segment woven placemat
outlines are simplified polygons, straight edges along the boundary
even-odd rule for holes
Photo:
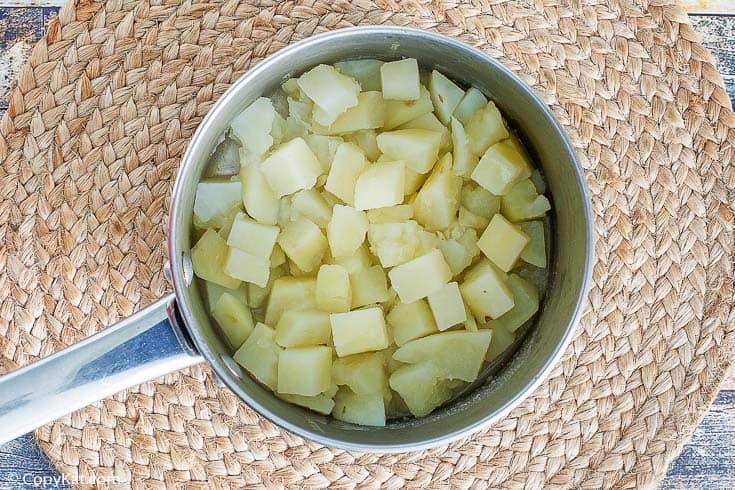
[[[367,24],[411,25],[451,35],[494,56],[532,85],[566,128],[583,162],[592,194],[598,238],[590,303],[578,334],[550,378],[505,419],[463,441],[429,451],[387,456],[353,454],[305,442],[262,419],[213,382],[207,367],[199,366],[143,385],[65,417],[35,433],[44,451],[70,481],[118,480],[121,487],[160,488],[186,481],[201,488],[234,486],[341,487],[519,487],[642,488],[656,483],[706,410],[733,356],[735,325],[733,276],[735,175],[732,167],[735,118],[712,58],[673,0],[482,1],[355,1],[179,3],[175,0],[82,1],[66,5],[33,51],[0,125],[0,364],[2,373],[72,344],[165,294],[170,289],[161,272],[169,197],[179,160],[199,121],[229,84],[257,61],[296,40],[330,29]]]

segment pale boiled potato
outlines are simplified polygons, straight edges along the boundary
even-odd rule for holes
[[[474,258],[471,252],[461,243],[454,239],[442,239],[438,246],[451,270],[453,276],[456,276],[469,266]]]
[[[300,269],[306,272],[310,272],[317,269],[323,258],[328,246],[327,239],[317,225],[305,218],[300,218],[296,220],[289,222],[282,230],[278,238],[278,243],[288,258],[292,260]]]
[[[526,262],[540,268],[545,268],[547,263],[546,254],[546,249],[544,225],[542,221],[537,220],[533,221],[521,222],[517,224],[518,228],[529,237],[529,241],[521,253],[520,258]]]
[[[399,302],[395,304],[386,317],[390,332],[394,341],[399,347],[410,341],[434,333],[438,333],[438,329],[432,313],[426,301],[422,299],[411,303],[405,303]]]
[[[267,225],[259,223],[251,219],[241,212],[236,215],[229,233],[227,241],[228,246],[233,247],[248,253],[257,257],[266,258],[270,258],[280,230],[277,226]]]
[[[438,290],[430,294],[427,299],[437,326],[440,331],[446,330],[467,320],[467,315],[465,309],[465,305],[457,282],[450,282]]]
[[[501,214],[496,214],[492,219],[478,241],[477,245],[486,257],[487,257],[504,272],[508,272],[515,265],[523,250],[529,241],[529,237],[516,226],[511,223]]]
[[[364,212],[351,207],[338,204],[334,206],[331,220],[327,226],[327,234],[330,252],[333,257],[342,257],[352,255],[363,244],[368,228],[368,221]]]
[[[287,402],[295,404],[312,410],[325,415],[330,415],[334,406],[334,402],[332,398],[321,394],[314,396],[308,396],[289,394],[277,394],[280,398]]]
[[[487,105],[487,99],[481,91],[474,87],[470,87],[465,93],[462,99],[454,110],[453,115],[456,118],[463,124],[467,124],[475,113]]]
[[[546,191],[546,183],[542,174],[539,169],[533,169],[531,175],[530,179],[534,184],[538,193],[543,195]]]
[[[471,174],[472,179],[494,195],[501,196],[507,194],[516,183],[530,176],[530,168],[525,160],[510,143],[503,141],[488,148]]]
[[[333,123],[339,115],[348,109],[357,105],[360,86],[353,78],[342,74],[332,66],[324,65],[318,65],[298,78],[297,82],[300,88],[315,104],[321,111],[314,110],[314,118],[319,124],[327,126]]]
[[[337,264],[322,264],[317,274],[316,295],[317,306],[323,311],[333,313],[349,311],[352,303],[352,294],[349,275],[346,268]]]
[[[530,220],[542,217],[545,213],[551,209],[551,205],[545,196],[537,194],[536,188],[528,178],[515,184],[501,200],[501,212],[511,221],[517,222]]]
[[[422,174],[414,171],[406,166],[405,170],[404,191],[404,196],[410,196],[416,193],[421,187],[428,178],[429,174]]]
[[[270,272],[270,257],[265,258],[257,256],[233,247],[229,247],[224,266],[224,272],[228,275],[246,282],[255,284],[261,287],[265,287],[268,281]]]
[[[373,307],[344,313],[331,313],[330,318],[334,347],[338,356],[342,357],[365,352],[377,351],[387,348],[390,343],[389,340],[382,309],[378,307]]]
[[[452,137],[448,128],[432,113],[426,113],[399,126],[397,129],[418,129],[429,130],[441,133],[441,140],[439,150],[440,152],[451,151],[452,145]]]
[[[431,361],[436,367],[441,378],[450,379],[460,379],[464,381],[471,382],[477,378],[491,340],[491,332],[484,330],[476,332],[460,331],[443,332],[411,341],[400,347],[393,355],[394,359],[405,363],[416,364],[426,361]]]
[[[198,183],[196,192],[193,212],[194,212],[194,225],[201,228],[220,228],[241,207],[242,201],[241,195],[242,187],[240,182],[221,178],[215,178]]]
[[[283,394],[293,394],[305,396],[315,396],[329,389],[331,385],[332,355],[332,349],[327,346],[313,346],[307,347],[288,348],[281,351],[278,358],[277,391]]]
[[[492,145],[510,136],[506,128],[502,117],[494,102],[490,101],[485,107],[475,112],[465,126],[465,130],[470,144],[470,151],[477,155],[482,155]]]
[[[453,170],[455,174],[464,177],[469,177],[477,165],[479,160],[478,155],[471,152],[469,145],[469,140],[462,124],[456,118],[452,118],[451,121],[453,156]]]
[[[345,75],[352,77],[360,84],[362,91],[381,91],[381,74],[380,69],[384,62],[380,60],[372,59],[361,59],[359,60],[351,60],[338,62],[334,64],[335,68]]]
[[[382,394],[358,395],[354,393],[348,388],[342,386],[334,398],[335,405],[332,411],[332,415],[335,419],[350,423],[366,426],[385,426],[385,411],[384,400]]]
[[[325,189],[349,205],[354,205],[355,199],[355,188],[358,178],[362,173],[368,163],[362,150],[356,145],[352,143],[342,143],[337,148],[325,185]]]
[[[366,267],[350,274],[350,283],[352,295],[352,308],[356,308],[377,303],[381,303],[390,299],[390,297],[385,270],[379,265]]]
[[[464,323],[465,330],[474,332],[478,331],[478,324],[474,316],[471,312],[469,308],[466,304],[464,304],[466,315],[466,320]]]
[[[383,353],[384,361],[388,375],[392,374],[394,372],[401,367],[407,365],[392,358],[394,352],[399,348],[395,344],[391,344],[389,347],[381,351],[382,355]]]
[[[387,385],[387,376],[384,357],[381,351],[372,353],[363,353],[335,359],[332,366],[332,373],[333,381],[339,386],[347,385],[355,394],[364,395],[383,393]]]
[[[368,240],[370,244],[370,250],[380,261],[381,265],[385,268],[392,267],[406,262],[416,257],[418,252],[420,227],[413,219],[405,222],[370,224],[368,227]]]
[[[356,250],[353,255],[344,257],[331,257],[329,263],[337,264],[345,268],[349,274],[354,274],[374,264],[373,258],[369,252],[366,243]]]
[[[260,164],[260,169],[274,194],[278,198],[295,192],[299,190],[312,188],[316,183],[317,178],[323,172],[320,163],[303,138],[296,138],[281,145]]]
[[[443,124],[449,124],[451,116],[465,94],[464,90],[459,87],[440,72],[433,70],[430,76],[429,83],[429,88],[436,115]]]
[[[386,207],[401,204],[403,200],[404,192],[405,166],[403,161],[376,164],[368,167],[358,176],[355,186],[355,208],[363,210]]]
[[[274,194],[257,164],[250,164],[241,167],[240,178],[242,186],[242,201],[248,214],[257,221],[264,224],[273,225],[277,223],[279,208],[279,201]]]
[[[304,98],[305,96],[301,90],[299,86],[297,78],[290,78],[281,84],[281,89],[289,96],[298,99]]]
[[[247,288],[242,286],[236,289],[230,289],[209,281],[204,281],[204,291],[206,298],[208,307],[210,312],[214,309],[221,295],[225,293],[238,294],[246,293]],[[249,304],[247,300],[245,304]]]
[[[443,286],[451,280],[452,274],[450,269],[443,257],[442,253],[437,248],[428,253],[410,261],[395,267],[388,273],[392,286],[398,294],[402,302],[409,303],[426,297]]]
[[[310,133],[304,136],[304,140],[317,158],[321,166],[323,173],[328,173],[330,169],[338,148],[344,141],[340,136],[329,136]]]
[[[261,323],[258,322],[248,338],[236,352],[233,356],[233,360],[244,368],[257,380],[272,390],[276,390],[278,381],[278,365],[279,355],[282,349],[274,341],[275,333],[273,329]]]
[[[346,141],[356,144],[364,153],[366,158],[371,161],[377,160],[380,156],[380,151],[377,142],[377,134],[375,130],[359,130],[361,131],[356,131],[345,136]]]
[[[417,60],[410,58],[401,60],[385,63],[380,67],[382,92],[384,99],[409,101],[420,99],[420,80]]]
[[[460,286],[460,290],[465,301],[475,317],[484,322],[498,318],[512,309],[514,305],[513,294],[506,284],[504,273],[495,266],[487,259],[483,259],[474,266],[465,274],[464,281]]]
[[[437,164],[427,180],[419,191],[413,204],[415,219],[428,230],[434,231],[446,229],[456,218],[459,206],[462,179],[453,173],[451,169],[452,155],[448,152]]]
[[[534,285],[529,281],[515,274],[510,274],[506,282],[514,297],[514,307],[509,311],[493,322],[492,325],[501,325],[508,331],[513,332],[527,322],[539,310],[539,296],[538,291]]]
[[[273,144],[273,138],[271,134],[273,127],[277,115],[271,100],[267,98],[261,97],[257,99],[241,113],[232,120],[231,125],[231,134],[247,152],[257,158],[270,149]]]
[[[271,270],[267,284],[264,288],[252,283],[246,283],[247,297],[249,306],[254,309],[259,309],[265,304],[265,300],[267,299],[269,294],[276,279],[283,277],[286,273],[286,268],[282,266],[271,268]]]
[[[419,251],[418,255],[422,255],[430,252],[433,250],[438,248],[440,241],[439,237],[434,233],[423,230],[419,231]]]
[[[489,219],[500,211],[501,198],[492,194],[482,187],[470,181],[464,184],[461,193],[461,205],[474,214]]]
[[[403,101],[397,100],[386,100],[386,111],[384,125],[384,130],[391,130],[405,123],[423,115],[433,111],[433,107],[428,89],[421,85],[418,100]]]
[[[312,120],[313,103],[309,100],[296,99],[292,97],[288,97],[287,102],[289,114],[285,121],[284,139],[289,140],[298,137],[306,137],[312,130],[311,118]]]
[[[457,223],[461,226],[478,230],[485,230],[491,220],[483,216],[476,215],[463,206],[460,206],[458,214],[458,219]]]
[[[337,117],[335,121],[330,125],[325,127],[314,127],[315,132],[330,135],[337,135],[361,130],[381,128],[384,124],[386,109],[386,104],[380,91],[372,91],[370,92],[363,92],[358,95],[358,104],[348,109]]]
[[[408,221],[413,217],[413,209],[412,205],[403,204],[399,205],[373,209],[367,211],[367,216],[369,223],[373,224],[380,223],[396,223]]]
[[[332,208],[318,191],[314,189],[307,189],[298,192],[292,196],[291,207],[301,215],[308,219],[324,230],[332,217]]]
[[[254,324],[251,312],[247,305],[242,301],[232,294],[225,292],[219,298],[211,313],[214,318],[222,330],[232,346],[239,348],[252,332]]]
[[[268,300],[265,319],[266,323],[273,325],[277,324],[284,310],[298,310],[317,309],[316,296],[316,279],[307,277],[302,278],[288,277],[282,277],[274,281]]]
[[[270,263],[271,269],[278,267],[286,262],[285,254],[279,245],[275,244],[273,248],[270,258]]]
[[[331,338],[331,326],[329,318],[329,314],[323,311],[312,309],[304,310],[287,310],[283,312],[275,328],[276,331],[275,340],[277,344],[283,347],[303,347],[319,345],[327,345]]]
[[[377,136],[377,144],[381,151],[388,157],[398,161],[403,161],[407,167],[416,172],[424,174],[430,171],[437,159],[442,139],[442,133],[424,129],[401,129],[382,133]]]
[[[422,417],[430,413],[448,399],[448,394],[439,388],[439,370],[432,362],[426,362],[402,366],[390,375],[389,382],[391,388],[397,392],[405,403],[409,411],[416,417]]]
[[[486,354],[486,361],[491,361],[501,356],[513,343],[515,339],[514,333],[510,332],[499,323],[496,320],[488,324],[491,325],[489,329],[492,333],[492,340],[489,348]]]
[[[226,288],[233,289],[239,287],[241,281],[225,273],[225,266],[227,259],[229,249],[224,239],[213,229],[208,229],[197,242],[195,246],[191,249],[191,257],[194,273],[200,278],[220,285]]]

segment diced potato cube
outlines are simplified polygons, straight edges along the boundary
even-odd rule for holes
[[[357,80],[361,87],[362,91],[381,91],[381,74],[380,69],[384,62],[376,59],[360,59],[356,60],[341,61],[334,64],[335,68],[339,70],[342,74],[349,76]]]
[[[240,209],[242,203],[241,199],[242,187],[240,182],[227,180],[217,178],[204,181],[197,184],[197,188],[194,205],[194,225],[201,228],[219,228],[224,225],[235,212]]]
[[[484,330],[479,332],[457,331],[445,332],[432,335],[411,341],[399,348],[394,354],[394,359],[405,363],[416,364],[426,361],[431,361],[437,368],[441,378],[450,379],[460,379],[464,381],[471,382],[477,378],[490,342],[491,333]]]
[[[331,219],[332,215],[332,208],[326,201],[321,194],[314,189],[310,189],[300,191],[293,196],[292,203],[292,207],[300,214],[319,226],[321,228],[325,228]]]
[[[240,175],[242,186],[242,201],[248,214],[257,221],[264,224],[275,225],[277,222],[279,207],[279,202],[266,180],[263,174],[260,170],[260,166],[256,164],[242,166]]]
[[[521,253],[520,258],[526,262],[541,268],[546,268],[547,263],[544,225],[542,221],[537,220],[535,221],[522,222],[517,224],[518,228],[529,237],[529,241]]]
[[[237,214],[234,221],[228,237],[227,244],[231,247],[241,250],[257,257],[266,258],[270,258],[279,232],[279,227],[275,226],[261,224],[251,219],[241,212]]]
[[[382,92],[385,99],[398,100],[415,100],[419,99],[420,93],[420,81],[418,64],[415,59],[410,58],[401,60],[385,63],[380,67]]]
[[[451,134],[448,128],[440,122],[438,118],[432,113],[426,113],[399,126],[398,129],[420,129],[433,131],[441,133],[440,154],[441,152],[451,150],[452,144],[452,139]]]
[[[438,236],[434,233],[423,230],[419,231],[419,252],[416,256],[421,255],[431,252],[433,250],[438,248],[440,241]]]
[[[363,210],[386,207],[401,204],[403,200],[404,192],[405,167],[403,162],[399,161],[372,165],[363,171],[357,179],[355,187],[355,208]]]
[[[212,312],[212,315],[221,328],[230,342],[231,345],[238,349],[251,333],[254,327],[253,319],[250,310],[246,304],[232,294],[228,293],[223,293],[220,297],[215,307]]]
[[[380,155],[380,151],[377,142],[377,134],[375,130],[360,130],[344,136],[346,140],[357,145],[364,153],[366,158],[371,161],[374,161],[378,159]]]
[[[423,300],[419,300],[411,303],[405,303],[399,302],[391,309],[386,318],[394,342],[400,347],[409,341],[439,332],[437,326],[428,304]]]
[[[413,204],[415,219],[428,230],[436,231],[446,229],[456,218],[459,206],[462,179],[453,173],[451,169],[452,156],[448,152],[436,166],[427,180],[419,191]]]
[[[491,361],[501,356],[513,343],[515,339],[514,333],[510,332],[501,325],[497,321],[493,321],[490,330],[492,333],[492,340],[489,348],[486,354],[486,361]]]
[[[309,347],[288,348],[280,352],[278,360],[277,391],[283,394],[293,394],[305,396],[315,396],[329,389],[331,385],[332,351],[329,346],[313,346]]]
[[[477,165],[479,160],[479,156],[471,152],[469,145],[469,140],[463,126],[456,118],[451,119],[453,154],[453,172],[457,175],[464,177],[469,177]]]
[[[463,125],[468,123],[473,115],[479,110],[483,108],[487,105],[487,99],[479,90],[474,87],[472,87],[466,91],[462,99],[454,110],[453,114]]]
[[[401,125],[418,117],[433,111],[433,106],[428,89],[421,85],[419,100],[402,101],[396,100],[386,100],[386,114],[384,124],[384,129],[389,130],[393,129]]]
[[[428,301],[438,329],[442,331],[446,330],[453,326],[457,325],[466,321],[467,317],[463,300],[457,282],[450,282],[438,290],[428,296]]]
[[[352,255],[361,246],[364,241],[368,226],[368,221],[365,213],[348,206],[335,205],[333,209],[332,219],[327,226],[327,234],[331,255],[334,257],[343,257]]]
[[[474,332],[478,331],[478,325],[476,320],[474,316],[471,312],[469,308],[465,303],[466,320],[464,324],[466,330]]]
[[[439,370],[429,361],[421,363],[403,366],[391,374],[389,381],[391,388],[397,392],[405,403],[412,414],[417,417],[422,417],[430,413],[448,399],[447,393],[439,389]]]
[[[375,265],[376,266],[367,267],[350,274],[350,281],[352,296],[352,307],[357,308],[362,306],[385,302],[390,298],[385,272],[381,266]]]
[[[387,380],[385,362],[382,352],[375,353],[366,353],[353,355],[336,359],[333,363],[332,370],[333,381],[339,386],[346,385],[356,394],[365,395],[378,393],[382,394],[387,385]]]
[[[364,92],[358,95],[358,104],[339,115],[333,123],[327,127],[315,128],[316,131],[331,135],[342,134],[360,130],[381,128],[384,125],[386,106],[385,102],[380,91],[372,91],[370,92]]]
[[[331,414],[335,419],[354,424],[366,426],[385,426],[385,408],[382,394],[358,395],[354,393],[348,388],[343,387],[339,390],[334,399],[335,405]]]
[[[546,183],[542,174],[539,169],[533,169],[531,175],[530,179],[533,183],[536,188],[538,194],[543,194],[546,192]]]
[[[200,278],[220,285],[226,288],[233,289],[237,288],[240,284],[240,280],[225,273],[225,264],[227,260],[228,248],[224,239],[214,229],[208,229],[202,236],[191,250],[191,257],[194,273]]]
[[[403,161],[407,167],[416,172],[424,174],[430,171],[437,159],[442,137],[440,132],[423,129],[403,129],[382,133],[377,136],[377,143],[381,151],[391,159]]]
[[[240,348],[233,354],[233,360],[243,367],[257,380],[265,385],[272,390],[276,390],[278,377],[278,366],[279,354],[282,349],[274,342],[275,331],[263,323],[258,323],[250,335]]]
[[[286,262],[286,258],[284,253],[280,246],[276,244],[273,248],[270,258],[270,263],[271,269],[278,267]]]
[[[266,287],[270,272],[270,259],[256,256],[233,247],[229,247],[227,257],[225,262],[224,271],[227,275],[249,283],[253,283],[261,287]]]
[[[419,233],[421,229],[415,221],[410,220],[402,223],[390,223],[370,224],[368,230],[368,240],[370,244],[370,249],[373,254],[379,258],[382,267],[392,267],[406,262],[416,257],[419,245]]]
[[[458,216],[458,225],[479,230],[484,230],[488,225],[490,220],[482,216],[476,215],[462,206],[460,206]]]
[[[276,333],[275,340],[281,347],[303,347],[328,344],[331,337],[331,327],[328,313],[322,311],[309,309],[311,310],[287,310],[283,312],[276,326]]]
[[[204,291],[206,298],[208,307],[210,312],[215,309],[216,305],[222,294],[226,293],[235,294],[240,294],[247,289],[246,288],[230,289],[209,281],[204,281]]]
[[[317,178],[322,172],[322,167],[316,157],[303,138],[296,138],[280,146],[260,164],[260,168],[275,196],[279,198],[285,195],[291,194],[300,190],[312,188],[316,183]]]
[[[514,332],[531,318],[539,310],[539,296],[536,287],[530,282],[515,274],[509,274],[507,282],[507,286],[512,292],[514,297],[515,303],[513,308],[492,323],[493,326],[497,324],[501,325],[510,332]]]
[[[361,149],[352,143],[342,143],[337,149],[325,185],[325,189],[336,196],[349,205],[354,205],[355,187],[358,178],[368,164]]]
[[[401,205],[391,206],[389,207],[372,209],[367,211],[367,217],[369,222],[373,224],[382,223],[396,223],[408,221],[413,217],[413,209],[411,205],[403,204]]]
[[[311,119],[312,119],[313,104],[309,99],[302,100],[291,97],[287,97],[288,111],[288,116],[285,121],[284,139],[289,140],[298,137],[304,137],[312,131]]]
[[[409,196],[417,192],[426,180],[429,174],[421,174],[410,169],[411,168],[405,167],[404,196]]]
[[[486,259],[479,262],[465,274],[464,282],[460,286],[460,290],[464,299],[476,318],[486,322],[492,319],[498,318],[513,308],[514,304],[513,294],[506,284],[503,272],[498,269]]]
[[[461,198],[461,204],[475,215],[484,217],[488,219],[500,211],[501,198],[492,194],[482,187],[472,182],[468,182],[462,187]]]
[[[392,269],[388,274],[392,285],[403,303],[410,303],[426,297],[439,289],[451,280],[452,274],[450,269],[439,250],[435,249],[428,253]]]
[[[440,240],[439,247],[446,261],[449,266],[453,276],[460,274],[463,270],[471,264],[472,258],[463,245],[454,239],[450,239],[446,240]]]
[[[268,283],[264,288],[252,283],[246,283],[248,303],[249,306],[254,309],[261,308],[269,294],[276,279],[282,277],[286,271],[285,267],[281,266],[270,269],[272,270],[269,276]]]
[[[303,217],[287,224],[282,231],[278,239],[278,243],[288,258],[292,260],[300,269],[306,272],[310,272],[316,269],[319,265],[327,249],[327,240],[317,225]]]
[[[316,279],[312,278],[281,277],[275,280],[268,301],[265,320],[268,324],[275,325],[277,324],[284,310],[304,310],[317,308],[316,299]]]
[[[281,84],[281,89],[288,95],[295,98],[302,98],[303,94],[298,84],[297,78],[290,78]]]
[[[329,136],[310,133],[303,137],[305,141],[316,157],[320,164],[323,173],[328,173],[330,169],[338,148],[344,141],[341,137],[335,136]]]
[[[321,394],[314,396],[307,396],[288,394],[278,394],[279,397],[285,401],[304,407],[325,415],[331,414],[334,406],[334,402],[332,398]]]
[[[360,86],[353,78],[342,74],[332,66],[324,65],[319,65],[302,75],[298,80],[298,84],[301,89],[321,110],[314,113],[314,118],[320,125],[331,125],[337,117],[348,109],[357,105]]]
[[[492,219],[480,238],[477,244],[481,251],[496,265],[505,272],[508,272],[516,263],[521,253],[529,241],[529,237],[500,214],[496,214]]]
[[[449,124],[451,116],[465,94],[463,90],[441,73],[433,69],[430,77],[429,84],[429,88],[436,115],[443,124]]]
[[[330,317],[334,346],[338,356],[342,357],[365,352],[376,351],[387,348],[390,343],[381,307],[373,307],[344,313],[332,313]]]
[[[339,265],[322,264],[317,275],[316,301],[321,310],[332,313],[342,312],[346,312],[350,310],[352,299],[352,293],[348,271],[343,266]]]
[[[525,221],[542,217],[551,207],[549,201],[545,196],[537,194],[536,189],[532,182],[527,179],[519,182],[512,187],[506,195],[502,197],[501,204],[501,211],[509,220],[514,222]]]
[[[490,147],[481,158],[471,175],[472,179],[493,194],[500,196],[507,194],[514,185],[520,180],[526,178],[530,175],[530,168],[526,162],[508,142],[500,142]]]
[[[477,155],[482,155],[492,145],[510,136],[506,128],[502,117],[494,102],[490,101],[485,107],[475,112],[470,119],[465,125],[465,129],[470,145],[470,151]]]
[[[263,97],[257,99],[241,113],[232,120],[231,125],[231,134],[243,147],[250,154],[257,158],[259,156],[264,154],[273,145],[273,138],[271,134],[276,116],[276,112],[270,99]]]

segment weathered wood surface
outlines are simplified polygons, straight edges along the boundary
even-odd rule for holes
[[[735,489],[735,373],[723,384],[723,390],[682,454],[672,465],[661,488],[674,490],[685,489],[701,489],[714,490]],[[19,69],[36,40],[42,35],[49,20],[57,11],[63,0],[0,0],[0,113],[6,108],[5,95],[14,84]],[[69,483],[62,479],[35,444],[31,435],[27,435],[0,447],[0,490],[9,489],[67,488]],[[695,27],[702,35],[704,42],[715,54],[731,97],[735,101],[735,17],[719,16],[692,17]],[[735,13],[735,0],[683,0],[685,7],[690,10]],[[89,484],[94,482],[78,482]]]

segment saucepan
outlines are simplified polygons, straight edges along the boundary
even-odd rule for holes
[[[8,441],[68,413],[131,386],[206,361],[218,379],[252,409],[284,429],[327,446],[367,452],[394,452],[421,449],[449,442],[497,421],[534,390],[559,360],[572,337],[584,304],[592,266],[593,233],[589,197],[580,166],[566,135],[544,102],[524,83],[499,62],[460,41],[430,32],[405,28],[376,26],[346,29],[318,35],[287,47],[253,67],[220,98],[199,126],[183,158],[173,194],[169,223],[167,275],[175,292],[100,333],[55,354],[0,378],[0,442]],[[319,64],[359,58],[397,59],[415,57],[421,65],[436,69],[467,86],[478,87],[494,100],[520,135],[545,175],[552,203],[551,224],[550,277],[537,322],[501,371],[471,393],[424,418],[390,421],[385,428],[363,427],[347,424],[284,402],[249,377],[232,359],[231,349],[207,314],[203,298],[194,278],[190,259],[192,215],[196,185],[202,176],[208,160],[234,116],[260,96],[269,93],[282,82]]]

